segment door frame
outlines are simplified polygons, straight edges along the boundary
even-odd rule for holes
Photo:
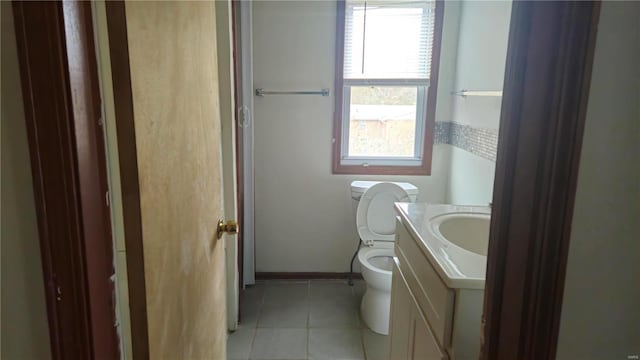
[[[53,359],[87,359],[96,358],[115,359],[120,357],[115,311],[114,265],[104,136],[91,7],[90,3],[70,2],[30,3],[13,2],[17,44],[34,189],[52,355]]]
[[[241,110],[241,90],[238,85],[242,83],[241,73],[240,50],[239,6],[237,1],[231,1],[231,18],[233,77],[233,98],[234,104],[235,126],[236,176],[236,187],[237,193],[236,198],[238,222],[242,230],[237,233],[237,264],[239,273],[238,282],[239,289],[243,289],[244,285],[244,229],[245,225],[244,216],[244,140],[241,125],[243,123],[245,114]],[[238,318],[242,317],[239,309],[238,314]]]
[[[237,124],[238,164],[238,187],[239,207],[242,213],[241,231],[242,235],[241,241],[242,257],[239,261],[241,268],[240,272],[242,276],[242,288],[247,285],[254,285],[256,280],[255,237],[255,196],[254,161],[254,131],[255,127],[253,83],[253,46],[252,5],[251,1],[233,1],[233,21],[235,77],[235,96]]]
[[[123,218],[123,224],[125,237],[127,272],[129,291],[129,298],[132,354],[134,359],[149,359],[149,344],[144,254],[142,232],[142,221],[136,143],[134,115],[130,68],[125,6],[125,1],[106,1],[107,30],[109,39],[109,51],[110,55],[116,124],[120,173],[128,175],[120,178],[121,183]]]
[[[486,360],[505,359],[555,359],[561,312],[574,202],[600,5],[599,1],[589,2],[523,2],[513,2],[500,124],[485,291],[481,358]]]

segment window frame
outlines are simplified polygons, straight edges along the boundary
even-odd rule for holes
[[[340,160],[342,165],[364,166],[361,164],[365,162],[371,166],[409,166],[413,167],[422,165],[422,158],[411,156],[402,157],[398,156],[389,157],[379,156],[352,156],[348,158],[344,158],[344,154],[348,152],[350,129],[350,93],[343,93],[342,110],[342,118],[348,121],[341,121],[342,131],[340,154]],[[414,140],[415,140],[413,153],[422,155],[424,147],[424,129],[426,117],[426,105],[428,93],[428,81],[418,84],[402,84],[403,80],[391,79],[377,80],[363,79],[349,80],[347,84],[343,84],[343,89],[355,87],[373,86],[399,87],[403,86],[416,88],[416,118]]]
[[[343,147],[348,146],[350,101],[344,95],[345,82],[344,75],[344,41],[346,20],[345,16],[346,8],[346,0],[338,0],[337,5],[336,32],[336,51],[334,93],[335,95],[332,166],[333,174],[390,175],[430,175],[431,171],[433,140],[433,131],[435,123],[438,78],[444,9],[444,0],[436,0],[435,9],[434,35],[432,47],[430,77],[425,84],[419,84],[411,80],[375,79],[347,80],[347,86],[371,85],[391,85],[399,86],[403,81],[408,86],[417,86],[419,91],[426,91],[426,98],[421,105],[419,95],[416,113],[418,117],[422,111],[423,121],[416,121],[416,151],[421,146],[421,158],[411,157],[353,157],[349,159],[342,159]],[[368,159],[372,160],[372,164],[366,163],[360,164]]]

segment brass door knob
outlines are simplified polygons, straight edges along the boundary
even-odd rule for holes
[[[223,220],[219,220],[217,226],[217,238],[220,239],[225,232],[229,234],[237,234],[238,232],[238,225],[236,221],[232,220],[227,221],[226,224]]]

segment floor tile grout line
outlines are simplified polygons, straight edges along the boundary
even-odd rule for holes
[[[306,331],[307,335],[306,350],[306,359],[310,359],[310,309],[310,301],[311,285],[311,281],[310,279],[308,283],[307,296],[307,326]]]
[[[251,359],[253,352],[253,348],[257,334],[257,328],[253,328],[253,335],[250,344],[250,348],[249,355],[248,359]]]
[[[253,331],[253,335],[250,342],[249,349],[249,355],[248,359],[251,360],[253,353],[255,341],[257,335],[258,327],[258,322],[261,315],[262,305],[264,301],[264,289],[261,294],[262,295],[258,296],[257,307],[257,313],[255,326],[249,328]],[[257,283],[253,285],[257,285]]]
[[[256,323],[255,327],[258,328],[259,323],[260,319],[262,316],[262,312],[264,305],[264,299],[266,295],[263,289],[263,293],[259,302],[257,311],[258,313],[256,317]]]
[[[251,359],[253,352],[253,348],[257,334],[258,328],[258,323],[260,318],[262,314],[263,307],[265,295],[265,289],[262,289],[262,293],[258,302],[258,313],[256,317],[256,321],[255,326],[253,329],[254,334],[251,342],[250,349],[249,359]]]
[[[367,357],[366,347],[364,337],[364,333],[363,329],[359,329],[361,342],[362,352],[363,350],[363,356],[364,360],[368,360]]]

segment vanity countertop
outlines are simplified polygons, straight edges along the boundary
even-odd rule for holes
[[[455,216],[480,217],[488,219],[491,211],[488,206],[465,206],[445,204],[411,203],[395,203],[396,210],[405,226],[440,277],[447,287],[456,289],[484,289],[486,265],[486,256],[466,250],[448,241],[439,235],[435,225],[438,218]]]

